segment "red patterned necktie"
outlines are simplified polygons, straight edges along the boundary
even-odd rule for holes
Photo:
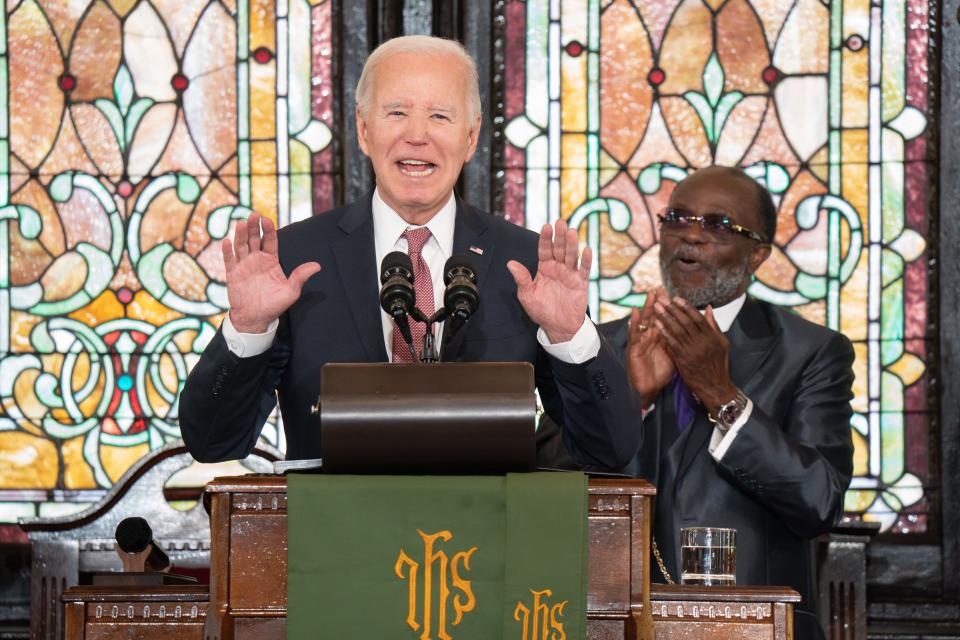
[[[407,252],[410,257],[413,267],[414,283],[416,298],[416,306],[428,317],[433,314],[435,307],[432,277],[428,266],[421,254],[423,248],[431,236],[430,230],[425,227],[413,229],[407,229],[403,234],[408,244]],[[393,363],[413,363],[409,349],[400,332],[394,327],[392,342],[393,356]],[[422,350],[425,324],[409,318],[410,325],[414,346],[419,356]]]

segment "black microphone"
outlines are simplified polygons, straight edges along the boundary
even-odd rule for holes
[[[411,351],[414,361],[416,360],[412,336],[409,325],[409,316],[415,309],[416,298],[413,282],[414,277],[412,263],[408,254],[400,251],[395,251],[386,255],[381,262],[381,281],[380,302],[382,309],[393,318],[396,326]]]
[[[170,567],[170,561],[168,556],[153,538],[153,532],[146,520],[140,517],[128,517],[119,522],[115,531],[115,538],[118,545],[123,552],[133,554],[142,552],[149,546],[153,547],[144,561],[144,570],[154,572],[164,572]]]
[[[459,328],[477,309],[479,305],[479,293],[476,283],[477,279],[476,270],[469,256],[462,254],[451,256],[446,262],[444,268],[444,282],[446,286],[444,294],[444,307],[452,319],[455,327]]]

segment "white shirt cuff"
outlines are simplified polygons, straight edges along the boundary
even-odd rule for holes
[[[714,459],[719,462],[732,444],[740,430],[747,421],[752,413],[753,405],[752,401],[748,399],[746,406],[738,419],[730,428],[725,435],[715,426],[713,431],[708,449]]]
[[[261,333],[241,333],[237,331],[230,320],[229,313],[224,318],[221,328],[225,340],[229,350],[239,357],[252,357],[264,353],[272,346],[279,323],[277,319],[269,324],[265,332]]]
[[[552,344],[543,329],[539,329],[537,335],[538,341],[548,354],[564,362],[571,364],[581,364],[597,356],[601,347],[601,343],[598,331],[589,317],[585,316],[584,322],[570,341]]]

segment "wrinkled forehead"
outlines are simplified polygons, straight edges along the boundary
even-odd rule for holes
[[[756,187],[751,178],[721,171],[697,172],[678,184],[671,195],[669,203],[671,207],[687,210],[698,215],[710,213],[725,213],[735,222],[756,230],[760,230],[761,222],[758,209],[759,203]]]
[[[453,56],[422,53],[403,52],[395,54],[381,61],[376,67],[373,78],[373,91],[377,105],[425,106],[429,108],[462,110],[466,106],[467,88],[467,70],[462,62]]]

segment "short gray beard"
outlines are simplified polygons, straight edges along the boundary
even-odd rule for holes
[[[706,282],[700,288],[687,288],[674,286],[669,277],[669,267],[682,253],[682,247],[671,255],[665,256],[661,253],[660,264],[661,276],[664,286],[671,297],[680,297],[700,310],[709,305],[716,308],[732,301],[736,296],[744,283],[749,277],[749,256],[745,255],[742,263],[723,268],[714,269],[708,274]]]

